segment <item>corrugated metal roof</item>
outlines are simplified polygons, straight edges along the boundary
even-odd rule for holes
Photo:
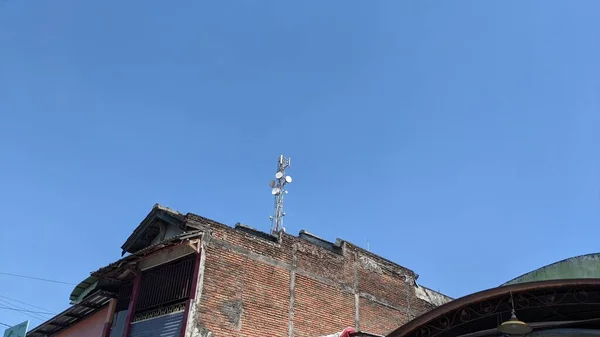
[[[50,336],[73,325],[74,324],[107,305],[111,299],[116,297],[116,295],[105,291],[97,291],[78,304],[74,305],[47,321],[38,326],[27,333],[27,337],[43,337]]]

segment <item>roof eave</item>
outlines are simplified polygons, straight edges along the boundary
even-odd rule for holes
[[[158,218],[167,222],[176,224],[179,228],[184,222],[185,216],[179,212],[159,204],[155,204],[152,209],[149,213],[135,229],[125,242],[121,247],[123,251],[123,255],[127,252],[132,253],[131,248],[144,232],[153,221]]]
[[[71,304],[76,304],[80,302],[85,296],[95,289],[98,281],[97,277],[89,276],[83,281],[78,284],[73,290],[70,295],[70,300]]]
[[[91,273],[91,276],[99,279],[116,270],[125,269],[129,264],[135,263],[141,259],[162,249],[168,247],[179,244],[186,241],[199,238],[203,235],[204,231],[200,230],[196,230],[194,231],[186,232],[162,241],[156,244],[135,252],[129,255],[111,263]]]
[[[112,299],[116,297],[116,295],[109,292],[98,290],[87,298],[87,299],[78,304],[72,306],[29,331],[26,335],[28,337],[44,337],[54,335],[60,331],[70,327],[105,307],[106,304]],[[79,309],[82,309],[85,313],[82,317],[73,318],[67,325],[57,324],[51,324],[55,321]],[[45,328],[54,329],[49,331]],[[93,302],[99,302],[97,304]]]

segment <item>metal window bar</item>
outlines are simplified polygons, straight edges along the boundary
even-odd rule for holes
[[[140,286],[140,291],[135,310],[138,313],[163,307],[189,298],[191,289],[191,284],[195,263],[195,254],[188,256],[169,264],[151,269],[143,273]]]

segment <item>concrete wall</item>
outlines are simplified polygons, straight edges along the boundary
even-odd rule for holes
[[[109,310],[109,306],[105,306],[105,307],[92,315],[78,322],[73,326],[61,331],[52,337],[102,337],[105,320],[107,317]]]
[[[210,230],[203,236],[199,284],[195,301],[191,307],[186,336],[218,337],[237,336],[285,336],[308,337],[324,335],[350,327],[383,335],[450,298],[420,287],[415,284],[416,273],[343,241],[337,246],[329,244],[331,249],[299,237],[283,234],[279,242],[274,242],[258,235],[221,225],[211,223]],[[188,215],[188,221],[194,221],[194,215]],[[437,302],[429,300],[431,296],[437,296]]]

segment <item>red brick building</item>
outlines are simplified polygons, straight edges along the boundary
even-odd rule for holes
[[[73,292],[71,299],[75,304],[98,291],[114,294],[112,318],[106,328],[105,337],[168,336],[203,337],[215,336],[283,336],[310,337],[330,334],[348,327],[377,334],[388,333],[413,318],[449,300],[447,296],[418,285],[414,272],[345,241],[328,242],[304,231],[295,236],[281,232],[275,236],[238,224],[234,228],[191,213],[183,214],[156,204],[152,210],[122,246],[125,257],[95,272]],[[40,336],[48,332],[43,325],[37,328]]]

